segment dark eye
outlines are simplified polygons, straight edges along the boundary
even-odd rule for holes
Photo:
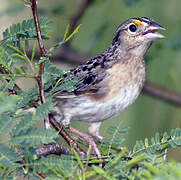
[[[132,23],[129,27],[129,29],[131,32],[135,32],[137,30],[137,26],[133,24]]]

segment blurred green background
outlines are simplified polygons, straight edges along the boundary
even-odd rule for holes
[[[108,47],[112,40],[116,29],[123,21],[132,17],[146,16],[153,19],[165,27],[167,31],[163,32],[166,38],[155,43],[150,49],[146,56],[147,70],[147,80],[158,84],[171,90],[181,92],[181,13],[180,9],[181,5],[181,0],[159,0],[155,1],[141,0],[95,0],[86,10],[78,23],[78,24],[82,24],[80,31],[74,38],[71,44],[76,50],[88,56],[94,56],[102,52]],[[164,132],[177,127],[181,127],[181,108],[168,104],[159,100],[141,94],[135,103],[117,118],[104,122],[101,128],[101,135],[107,136],[106,131],[107,127],[111,125],[118,126],[130,126],[129,131],[126,137],[125,144],[131,147],[134,145],[136,140],[143,139],[147,137],[152,137],[157,132]],[[52,26],[53,31],[50,40],[46,42],[46,47],[50,47],[61,40],[67,25],[70,21],[70,17],[75,14],[80,7],[82,0],[39,0],[39,15],[47,17],[53,20],[54,24]],[[32,18],[31,9],[23,5],[23,1],[19,0],[0,0],[1,4],[0,9],[0,25],[1,39],[2,37],[2,32],[13,23],[17,23],[23,19]],[[68,69],[75,66],[64,59],[60,59],[55,61],[52,58],[52,62],[62,68]],[[181,153],[180,148],[176,150],[172,150],[169,154],[169,159],[181,160]],[[73,122],[72,125],[79,128],[84,128],[87,132],[87,124],[79,122]],[[32,83],[27,82],[20,80],[19,83],[27,88],[32,86]]]

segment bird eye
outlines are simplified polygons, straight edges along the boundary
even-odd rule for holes
[[[138,27],[134,24],[132,24],[129,26],[129,30],[132,32],[136,32],[137,28]]]

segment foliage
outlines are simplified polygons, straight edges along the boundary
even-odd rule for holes
[[[181,163],[167,161],[167,150],[181,146],[181,128],[174,129],[169,133],[157,134],[149,141],[147,138],[143,141],[137,141],[132,149],[123,146],[124,137],[128,130],[128,127],[120,127],[110,126],[107,130],[107,134],[112,138],[105,138],[103,142],[97,142],[103,156],[101,160],[91,156],[91,152],[89,152],[87,158],[79,156],[76,151],[72,148],[73,156],[63,155],[58,156],[52,155],[38,158],[36,150],[44,144],[55,143],[63,143],[58,134],[54,129],[45,129],[41,127],[40,123],[54,110],[56,105],[52,99],[52,94],[57,91],[73,91],[75,87],[75,83],[78,81],[79,77],[73,79],[69,73],[59,69],[52,65],[49,59],[54,53],[57,48],[70,39],[79,31],[80,25],[75,29],[72,34],[68,35],[69,27],[66,28],[63,40],[49,49],[48,57],[42,58],[36,63],[34,60],[37,43],[33,41],[33,45],[31,57],[27,57],[27,50],[30,50],[29,42],[36,39],[36,32],[33,19],[29,19],[13,25],[4,31],[3,38],[0,43],[0,64],[7,72],[7,74],[0,74],[0,137],[2,140],[0,143],[0,179],[18,179],[20,175],[35,179],[42,179],[41,174],[45,175],[47,180],[60,179],[106,179],[110,180],[123,179],[181,179]],[[28,90],[18,90],[16,94],[9,95],[13,88],[18,78],[35,78],[39,69],[39,65],[43,60],[45,63],[45,71],[43,75],[43,82],[45,85],[45,90],[51,90],[46,95],[46,103],[39,105],[38,108],[31,111],[25,111],[32,106],[32,100],[37,101],[39,97],[38,89],[36,85]],[[52,22],[45,18],[40,18],[40,26],[43,40],[49,39],[50,25]],[[100,34],[101,29],[107,27],[103,25],[95,36],[89,47],[91,48],[95,40]],[[124,2],[129,6],[139,0],[125,0]],[[170,46],[175,49],[180,45],[175,45],[175,41],[171,41]],[[63,78],[66,72],[67,78]],[[80,144],[83,146],[85,145],[82,141]],[[102,163],[103,167],[98,166]],[[57,77],[59,80],[56,84]]]

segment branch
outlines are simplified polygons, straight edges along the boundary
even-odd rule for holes
[[[145,94],[161,100],[166,102],[177,106],[181,106],[181,93],[176,92],[169,90],[168,90],[157,85],[152,83],[146,82],[143,89],[143,93],[145,93]]]
[[[36,1],[38,0],[30,0],[31,2],[31,6],[34,19],[36,29],[38,42],[39,43],[40,53],[41,53],[41,57],[45,57],[46,55],[46,51],[44,47],[43,41],[41,35],[40,27],[38,18],[37,7],[37,3]],[[42,72],[44,71],[40,72],[40,73],[44,73]]]
[[[76,150],[79,154],[84,156],[86,155],[84,151],[77,145],[68,133],[64,130],[63,126],[58,123],[54,118],[53,115],[50,114],[49,116],[50,122],[51,124],[60,135],[65,139],[68,144]]]
[[[59,155],[63,154],[68,155],[73,155],[72,151],[68,148],[55,143],[51,143],[53,144],[46,144],[41,147],[36,149],[36,153],[38,158],[40,158],[42,156],[55,155]]]
[[[31,4],[31,7],[34,19],[37,35],[38,42],[40,50],[40,53],[41,57],[46,57],[46,51],[44,47],[43,41],[41,35],[40,27],[38,18],[37,7],[37,1],[35,0],[30,0]],[[40,63],[39,75],[35,78],[38,84],[40,96],[40,99],[42,104],[45,103],[45,95],[44,91],[42,78],[44,71],[45,62],[44,61]],[[50,123],[48,118],[47,117],[44,121],[44,124],[46,129],[50,128]]]
[[[40,27],[38,18],[37,9],[37,5],[36,0],[30,0],[31,2],[31,6],[34,19],[37,35],[38,42],[40,50],[41,57],[46,57],[46,51],[44,47],[43,41],[41,35]],[[43,90],[42,76],[44,72],[44,62],[41,62],[40,64],[39,75],[36,80],[37,80],[39,87],[40,95],[41,103],[45,103],[44,88]]]

